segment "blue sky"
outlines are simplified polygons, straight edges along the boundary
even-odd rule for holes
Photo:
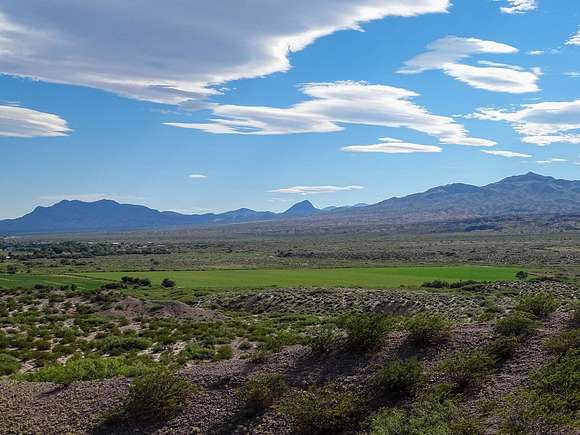
[[[305,198],[320,206],[375,202],[455,181],[483,185],[506,176],[531,171],[562,178],[579,179],[580,165],[580,7],[575,0],[416,0],[331,0],[286,2],[250,0],[241,7],[237,1],[159,2],[144,0],[138,10],[129,2],[52,0],[49,5],[41,0],[3,0],[0,6],[0,152],[2,156],[0,218],[18,217],[40,204],[47,205],[66,198],[92,200],[104,197],[161,209],[193,213],[240,208],[281,210]]]

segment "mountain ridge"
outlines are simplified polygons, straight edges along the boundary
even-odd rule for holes
[[[403,220],[407,222],[421,222],[450,219],[470,219],[482,217],[543,214],[562,215],[580,213],[580,180],[564,180],[529,172],[527,174],[512,176],[480,187],[462,183],[455,183],[434,187],[425,191],[401,197],[393,197],[372,205],[360,204],[353,206],[329,207],[320,211],[308,200],[300,201],[281,213],[243,208],[222,213],[213,213],[186,215],[175,212],[155,210],[141,205],[121,204],[113,200],[105,199],[92,202],[85,202],[78,200],[63,200],[51,206],[38,206],[31,212],[19,218],[0,221],[0,235],[131,231],[154,229],[166,229],[186,227],[268,222],[297,219],[315,226],[335,221],[376,223]]]

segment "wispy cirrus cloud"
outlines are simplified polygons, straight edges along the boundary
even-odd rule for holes
[[[487,61],[479,62],[481,66],[474,66],[459,62],[474,55],[481,54],[511,54],[519,52],[516,48],[506,44],[474,38],[465,38],[453,36],[449,36],[430,43],[425,53],[420,54],[405,62],[404,66],[397,71],[402,74],[416,74],[430,70],[440,70],[459,81],[475,88],[497,92],[514,93],[514,94],[540,91],[537,82],[542,72],[537,68],[526,70],[522,67]]]
[[[193,179],[206,179],[208,178],[207,175],[201,174],[190,174],[188,177],[188,178]]]
[[[375,85],[362,82],[305,83],[301,88],[302,92],[312,98],[287,108],[281,108],[258,106],[218,105],[213,108],[213,118],[208,123],[188,123],[170,122],[165,124],[174,127],[194,129],[214,134],[275,135],[303,133],[324,133],[341,131],[345,128],[341,124],[356,124],[409,129],[421,132],[437,138],[441,143],[477,146],[494,146],[495,142],[485,139],[470,137],[465,127],[458,123],[451,117],[432,114],[411,100],[420,94],[405,89],[382,85]]]
[[[289,54],[300,51],[321,37],[343,30],[359,30],[364,23],[389,16],[408,17],[425,14],[447,12],[450,0],[323,0],[266,1],[260,0],[174,1],[141,0],[137,3],[107,0],[85,0],[81,1],[59,0],[3,0],[0,5],[0,72],[14,76],[29,77],[44,81],[93,87],[136,99],[175,104],[203,99],[221,92],[217,85],[234,80],[259,77],[291,69]]]
[[[515,152],[510,151],[494,150],[481,150],[481,152],[491,155],[508,158],[528,158],[532,157],[531,155]]]
[[[536,161],[537,164],[548,164],[559,163],[568,162],[568,160],[567,159],[559,158],[550,158],[552,159],[542,160]]]
[[[352,145],[341,148],[342,151],[356,153],[374,153],[397,154],[422,153],[440,153],[443,149],[437,146],[417,144],[405,142],[397,139],[389,138],[380,138],[381,143],[372,145]]]
[[[501,12],[508,14],[522,14],[530,12],[536,10],[539,6],[539,0],[493,0],[496,1],[503,1],[509,5],[500,7]]]
[[[481,108],[475,113],[467,116],[475,119],[508,122],[521,136],[523,142],[542,146],[557,143],[565,143],[580,144],[580,132],[580,99],[572,101],[554,102],[545,102],[523,105],[517,110],[506,110],[490,108]]]
[[[68,126],[66,121],[57,115],[34,110],[17,106],[0,105],[0,136],[25,138],[65,136],[72,131]]]
[[[571,45],[580,46],[580,30],[579,30],[568,39],[565,43],[567,45]]]
[[[269,193],[297,194],[304,195],[309,195],[331,193],[344,192],[360,190],[364,189],[364,186],[353,185],[341,187],[339,186],[328,185],[326,186],[297,186],[285,188],[270,190]]]

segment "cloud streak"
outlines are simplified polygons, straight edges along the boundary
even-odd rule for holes
[[[88,0],[80,1],[60,0],[3,0],[0,6],[0,72],[14,76],[29,77],[44,81],[93,87],[136,99],[173,104],[202,99],[220,92],[215,86],[233,80],[260,77],[290,69],[289,53],[300,51],[321,37],[343,30],[359,30],[364,23],[390,16],[409,17],[423,14],[447,12],[450,0],[317,0],[271,1],[267,0],[175,1],[140,0],[138,4],[113,0]]]
[[[387,138],[380,138],[381,143],[372,145],[352,145],[341,148],[342,151],[354,153],[373,153],[396,154],[423,153],[439,153],[442,151],[442,147],[418,144],[404,142],[397,139]]]
[[[532,11],[538,8],[539,4],[538,0],[505,0],[510,6],[504,6],[500,7],[501,12],[508,14],[524,14]]]
[[[485,66],[473,66],[459,62],[474,55],[481,54],[511,54],[519,52],[516,48],[506,44],[474,38],[465,38],[449,36],[435,41],[428,46],[426,52],[418,55],[407,61],[398,72],[402,74],[416,74],[430,70],[439,70],[461,82],[475,88],[496,92],[519,94],[540,91],[537,83],[541,74],[540,69],[525,70],[521,67],[494,62],[480,61],[479,64]]]
[[[68,126],[66,121],[57,115],[41,112],[26,108],[14,106],[5,106],[0,106],[0,136],[11,137],[29,138],[36,137],[47,137],[66,136],[71,130]]]
[[[494,150],[481,150],[481,152],[491,155],[507,158],[528,158],[532,157],[531,155],[520,153],[510,151]]]
[[[325,186],[297,186],[285,188],[270,190],[269,193],[296,194],[305,195],[309,195],[331,193],[344,192],[360,190],[364,189],[364,186],[353,185],[341,187],[330,185]]]
[[[571,45],[580,46],[580,31],[578,31],[578,32],[571,36],[565,43],[567,45]]]
[[[305,83],[300,90],[311,99],[287,108],[257,106],[219,105],[213,108],[213,117],[208,123],[184,123],[170,122],[165,125],[183,128],[195,129],[214,134],[267,135],[275,135],[305,133],[324,133],[341,131],[345,128],[341,124],[354,124],[411,129],[437,138],[441,143],[477,146],[494,146],[495,142],[485,139],[470,137],[466,129],[451,117],[434,115],[411,100],[420,94],[404,89],[383,85],[375,85],[362,82]]]
[[[580,99],[567,102],[546,102],[524,105],[518,110],[512,111],[489,108],[483,108],[468,117],[483,120],[508,122],[520,134],[523,142],[543,146],[558,143],[580,144],[580,108]]]

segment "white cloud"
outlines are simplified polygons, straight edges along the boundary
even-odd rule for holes
[[[465,38],[449,36],[435,41],[428,46],[428,51],[408,60],[398,72],[404,74],[415,74],[430,70],[441,70],[448,75],[475,88],[497,92],[518,93],[539,92],[537,83],[541,74],[540,69],[525,70],[518,66],[486,61],[478,61],[485,67],[468,65],[458,62],[477,54],[510,54],[517,53],[517,49],[506,44],[473,38]]]
[[[509,122],[522,137],[523,142],[542,146],[557,143],[565,143],[580,144],[580,104],[580,100],[565,102],[546,102],[524,105],[519,110],[511,111],[496,109],[483,108],[468,117],[482,120],[501,121]]]
[[[573,45],[580,46],[580,31],[578,31],[578,32],[571,36],[565,43],[567,45]]]
[[[383,143],[371,145],[352,145],[341,148],[342,151],[357,153],[376,153],[397,154],[420,153],[441,153],[442,148],[435,146],[416,144],[403,142],[397,139],[387,138],[378,139]]]
[[[552,159],[536,161],[537,164],[548,164],[564,162],[568,162],[568,160],[567,159],[557,158],[550,158]]]
[[[298,194],[304,195],[332,193],[361,190],[365,187],[356,185],[342,187],[329,185],[330,186],[297,186],[279,189],[271,190],[268,192],[271,193]]]
[[[565,75],[572,78],[579,78],[580,76],[580,72],[565,72],[564,75]]]
[[[174,1],[142,0],[137,3],[117,0],[86,0],[82,1],[60,0],[2,0],[0,7],[0,72],[52,82],[94,87],[132,98],[174,104],[201,99],[220,92],[214,85],[238,79],[258,77],[290,69],[289,53],[300,51],[320,37],[342,30],[360,30],[360,24],[390,16],[407,17],[430,13],[447,12],[450,0],[315,0],[273,1],[269,0]]]
[[[520,153],[508,151],[494,150],[481,150],[481,152],[492,155],[497,156],[508,158],[528,158],[532,157],[531,155]]]
[[[465,128],[450,117],[434,115],[410,100],[419,95],[409,90],[383,85],[373,85],[362,82],[336,82],[332,83],[314,83],[303,85],[301,91],[312,99],[287,108],[280,108],[256,106],[223,105],[214,107],[213,112],[214,117],[209,123],[166,123],[171,126],[194,129],[216,134],[275,135],[283,134],[336,132],[344,129],[340,124],[359,124],[398,128],[406,128],[428,134],[439,139],[440,143],[479,146],[492,146],[496,143],[489,140],[469,137]]]
[[[545,54],[545,51],[541,50],[531,50],[533,51],[528,51],[527,54],[533,56],[537,56]]]
[[[500,8],[501,12],[509,14],[523,14],[537,9],[539,5],[537,0],[505,0],[510,6],[504,6]]]
[[[66,121],[56,115],[16,106],[0,106],[0,136],[28,138],[33,137],[43,137],[66,136],[71,130],[67,125]]]
[[[188,178],[193,179],[206,179],[207,177],[206,175],[200,174],[192,174],[188,176],[190,177]]]

